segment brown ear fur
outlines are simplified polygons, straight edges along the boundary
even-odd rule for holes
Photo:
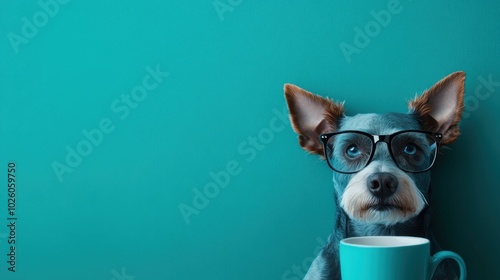
[[[449,144],[456,140],[460,133],[458,124],[462,115],[464,107],[464,94],[465,72],[454,72],[441,80],[428,90],[424,92],[421,96],[410,101],[408,105],[411,111],[417,114],[420,118],[423,129],[439,132],[443,134],[443,139],[442,144]]]
[[[285,97],[289,108],[291,124],[294,130],[299,136],[299,143],[306,151],[323,156],[323,147],[319,138],[320,134],[337,131],[338,125],[338,121],[344,114],[343,103],[333,103],[330,99],[321,97],[291,84],[286,84],[284,87]]]

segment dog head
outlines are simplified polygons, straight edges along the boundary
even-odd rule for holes
[[[339,206],[355,221],[391,225],[405,221],[419,214],[424,208],[427,201],[427,194],[430,183],[430,169],[436,157],[438,146],[451,143],[460,135],[458,126],[464,107],[463,101],[465,76],[464,72],[455,72],[444,78],[428,90],[408,103],[409,110],[407,114],[398,113],[345,115],[344,104],[311,93],[291,84],[285,85],[285,94],[294,131],[299,135],[299,144],[306,150],[327,160],[328,164],[334,171],[333,179]]]

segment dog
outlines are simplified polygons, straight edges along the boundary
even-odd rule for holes
[[[408,102],[409,113],[358,114],[353,116],[345,116],[344,104],[314,94],[291,84],[285,84],[284,91],[293,130],[298,134],[300,147],[311,153],[320,155],[333,171],[334,194],[337,206],[335,227],[326,244],[312,263],[304,279],[309,280],[341,279],[339,256],[339,241],[347,237],[388,235],[425,237],[431,241],[431,254],[441,250],[430,228],[431,210],[429,205],[430,197],[430,170],[436,158],[439,147],[452,143],[460,134],[458,125],[464,108],[465,72],[454,72],[441,80],[420,95]],[[456,273],[451,263],[443,262],[437,269],[433,279],[455,279]]]

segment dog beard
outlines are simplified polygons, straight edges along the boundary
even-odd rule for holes
[[[340,205],[351,219],[361,222],[383,224],[387,226],[396,224],[407,220],[418,215],[425,206],[427,202],[424,196],[416,186],[413,180],[405,173],[396,167],[376,162],[372,162],[371,164],[351,178],[341,198]],[[385,172],[393,174],[398,179],[398,187],[394,194],[387,198],[381,199],[372,195],[368,189],[368,177],[372,174],[377,172]]]

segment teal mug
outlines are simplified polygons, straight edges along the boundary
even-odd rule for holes
[[[441,261],[448,258],[454,259],[458,263],[460,270],[459,280],[466,280],[466,268],[465,263],[459,255],[453,252],[447,251],[441,251],[432,256],[430,254],[430,243],[428,239],[416,237],[398,236],[369,236],[367,237],[356,237],[343,239],[340,243],[340,260],[342,280],[431,280],[436,268]]]

